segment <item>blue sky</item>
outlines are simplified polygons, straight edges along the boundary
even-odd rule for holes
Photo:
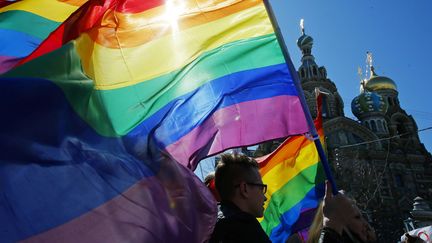
[[[314,46],[312,51],[318,65],[326,67],[328,76],[336,85],[344,101],[346,116],[353,118],[350,107],[351,100],[359,94],[359,77],[357,73],[358,66],[364,69],[367,50],[373,53],[373,63],[378,75],[386,76],[394,80],[398,87],[400,104],[407,113],[413,116],[419,129],[432,126],[432,109],[428,98],[432,96],[432,77],[431,73],[432,43],[432,1],[428,0],[365,0],[361,1],[347,0],[340,1],[304,0],[270,0],[293,62],[296,67],[300,66],[301,52],[296,45],[296,40],[301,34],[299,26],[300,19],[304,18],[306,33],[314,38]],[[421,140],[432,153],[432,129],[419,133]]]

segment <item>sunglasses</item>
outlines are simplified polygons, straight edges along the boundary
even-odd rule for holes
[[[258,183],[246,182],[247,185],[256,186],[256,187],[260,187],[262,188],[262,192],[265,194],[267,191],[267,185],[265,184]],[[237,185],[235,185],[235,187],[239,187],[241,185],[239,184]]]

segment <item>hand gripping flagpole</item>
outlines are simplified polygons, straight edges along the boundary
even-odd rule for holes
[[[335,181],[332,175],[328,161],[323,149],[321,142],[308,107],[306,101],[300,82],[297,72],[294,67],[290,57],[278,24],[270,4],[268,0],[263,0],[265,6],[273,27],[275,31],[276,36],[280,46],[286,63],[293,79],[305,115],[310,132],[312,136],[318,153],[325,172],[326,176],[330,183],[332,188],[333,193],[335,196],[338,192]]]

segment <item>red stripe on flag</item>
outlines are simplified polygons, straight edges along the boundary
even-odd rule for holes
[[[0,8],[1,8],[5,7],[9,5],[17,2],[21,0],[12,1],[0,0]]]
[[[115,11],[125,13],[135,13],[142,12],[161,5],[165,3],[165,1],[163,0],[129,0],[127,1],[122,1],[120,2],[122,3],[117,6],[116,5]]]
[[[31,54],[19,62],[16,66],[21,65],[33,59],[55,50],[59,48],[66,43],[74,39],[78,38],[80,34],[88,31],[96,25],[99,25],[106,11],[113,10],[120,12],[136,13],[145,11],[163,4],[164,0],[129,0],[125,1],[113,0],[95,0],[87,2],[76,11],[41,43],[38,48],[34,50]]]

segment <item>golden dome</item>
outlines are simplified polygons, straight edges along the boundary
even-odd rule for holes
[[[372,92],[373,91],[381,90],[385,89],[389,89],[397,91],[397,87],[394,81],[391,79],[387,77],[383,76],[379,76],[375,74],[373,67],[372,69],[372,74],[369,80],[366,81],[365,85],[365,89]]]

